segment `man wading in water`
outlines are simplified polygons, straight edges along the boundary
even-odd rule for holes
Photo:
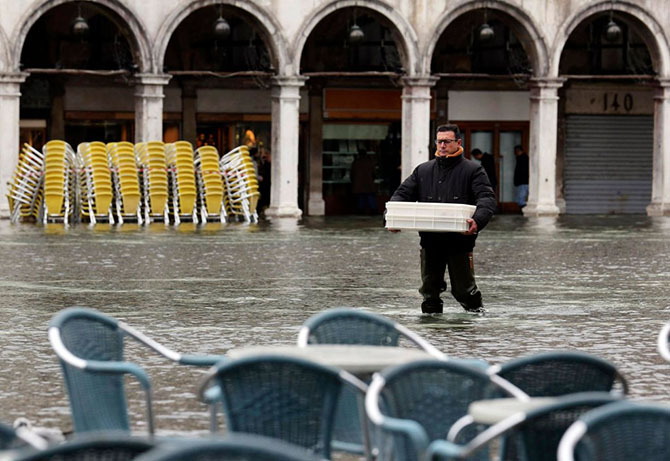
[[[436,136],[437,151],[434,159],[420,164],[413,172],[397,189],[390,200],[468,204],[477,206],[472,219],[467,220],[470,229],[462,233],[456,232],[419,232],[421,249],[420,253],[422,284],[419,290],[423,297],[422,313],[443,313],[443,304],[440,294],[446,290],[445,272],[448,267],[452,295],[468,312],[479,313],[485,312],[482,302],[482,296],[475,282],[474,267],[472,252],[478,232],[484,228],[491,218],[496,208],[496,201],[494,193],[483,167],[463,157],[459,126],[451,124],[438,126]]]

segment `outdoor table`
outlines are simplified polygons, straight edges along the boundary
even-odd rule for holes
[[[277,346],[249,346],[229,350],[226,355],[233,360],[259,354],[267,355],[288,356],[295,358],[300,358],[341,369],[360,377],[364,377],[388,367],[419,360],[433,359],[434,357],[422,350],[398,347],[372,346],[366,345],[311,345],[304,347],[292,345],[281,345]]]
[[[527,400],[522,400],[514,398],[503,398],[483,400],[473,402],[469,405],[468,414],[473,418],[475,422],[488,425],[493,425],[519,412],[526,412],[558,401],[556,397],[532,397]]]

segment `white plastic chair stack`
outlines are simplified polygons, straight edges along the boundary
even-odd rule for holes
[[[194,222],[198,222],[195,204],[197,193],[194,164],[194,154],[192,146],[189,142],[183,141],[178,141],[174,143],[166,144],[165,149],[168,168],[168,173],[170,184],[170,198],[169,202],[172,208],[175,223],[179,224],[184,217],[187,217]]]
[[[112,176],[114,195],[114,201],[113,205],[118,222],[122,224],[125,219],[137,219],[138,224],[142,224],[140,201],[142,197],[138,172],[137,163],[135,155],[134,144],[124,141],[122,142],[108,143],[106,147]]]
[[[247,146],[240,146],[223,156],[220,161],[220,166],[226,186],[228,205],[232,214],[244,217],[245,221],[250,222],[258,222],[257,205],[260,195],[258,189],[258,183],[255,168]]]
[[[76,156],[70,145],[63,140],[52,140],[43,146],[43,152],[45,165],[44,174],[44,208],[43,222],[47,222],[49,218],[56,219],[62,219],[66,225],[77,205],[75,190],[75,176]]]
[[[202,146],[196,150],[194,161],[196,176],[198,187],[198,204],[203,222],[207,222],[208,218],[218,218],[221,222],[225,222],[226,218],[226,211],[224,205],[224,195],[223,184],[219,162],[218,150],[212,146]]]
[[[32,217],[37,218],[42,201],[43,194],[42,190],[44,162],[43,154],[33,148],[29,144],[24,144],[22,151],[19,153],[19,157],[15,172],[11,180],[8,184],[8,196],[11,222],[16,223],[22,218]]]
[[[165,151],[165,143],[157,141],[147,142],[135,144],[135,153],[140,169],[142,181],[143,206],[145,223],[149,223],[156,219],[162,219],[166,224],[169,220],[167,203],[168,195],[168,186],[167,167]]]
[[[113,191],[111,174],[106,146],[101,142],[80,143],[77,148],[77,156],[82,168],[79,176],[81,197],[80,211],[83,219],[88,219],[91,224],[95,224],[99,220],[108,218],[110,223],[114,223],[111,205],[113,197]]]

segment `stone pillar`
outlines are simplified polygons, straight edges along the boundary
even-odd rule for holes
[[[271,165],[271,187],[270,206],[265,210],[265,215],[269,217],[287,217],[300,218],[303,212],[298,208],[298,170],[299,148],[299,113],[300,89],[306,81],[306,77],[294,76],[282,76],[274,78],[274,85],[272,91]]]
[[[325,215],[325,203],[323,197],[323,106],[323,94],[322,89],[319,85],[310,95],[309,120],[309,131],[310,135],[309,148],[309,178],[307,178],[309,185],[307,207],[307,213],[312,216],[321,216]]]
[[[410,175],[416,166],[429,159],[429,148],[431,144],[430,123],[430,111],[431,89],[438,79],[434,77],[403,77],[402,112],[401,182]]]
[[[169,81],[171,76],[163,74],[136,74],[135,111],[135,142],[158,141],[163,141],[163,105],[164,93],[163,88]]]
[[[558,89],[562,86],[565,79],[559,78],[540,78],[531,80],[530,103],[530,132],[529,161],[529,196],[527,205],[523,209],[523,214],[527,216],[557,216],[559,212],[556,199],[556,170],[558,106]]]
[[[185,83],[182,87],[182,131],[181,138],[191,143],[195,147],[197,135],[197,91],[193,84]]]
[[[5,73],[0,75],[0,128],[1,133],[0,140],[0,217],[5,218],[9,217],[9,207],[6,195],[8,191],[7,182],[11,179],[18,161],[18,154],[20,150],[19,141],[20,101],[20,85],[27,77],[28,73]]]
[[[670,79],[660,79],[654,95],[654,129],[653,162],[652,193],[651,202],[646,209],[648,216],[670,216],[670,131],[668,127],[670,123]]]

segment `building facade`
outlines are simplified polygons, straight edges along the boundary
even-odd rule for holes
[[[356,213],[351,166],[357,154],[373,160],[377,212],[402,178],[433,154],[433,128],[448,121],[461,125],[466,153],[477,147],[495,156],[498,203],[502,211],[518,211],[513,201],[514,147],[519,145],[530,154],[529,193],[525,216],[591,213],[644,213],[655,216],[670,215],[670,57],[670,3],[649,0],[23,0],[0,0],[0,173],[0,214],[7,216],[6,185],[14,170],[21,142],[39,146],[48,139],[64,139],[74,145],[83,141],[185,140],[216,145],[221,153],[245,142],[264,153],[263,163],[268,163],[270,198],[266,216],[290,216]]]

